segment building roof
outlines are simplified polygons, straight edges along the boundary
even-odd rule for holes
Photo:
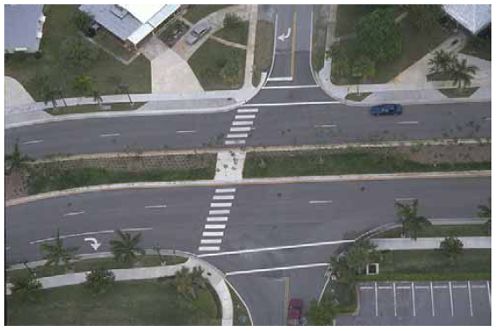
[[[453,18],[468,30],[474,34],[479,32],[491,23],[491,5],[442,5],[447,14]]]
[[[129,41],[133,44],[136,45],[177,10],[181,6],[172,4],[168,5],[155,3],[138,3],[136,4],[106,5],[82,5],[78,8],[93,16],[96,21],[123,41]]]
[[[43,5],[38,4],[36,5],[5,5],[4,10],[5,8],[5,49],[13,49],[35,51],[39,50],[40,41],[42,37],[43,24],[45,20],[45,16],[43,14]]]

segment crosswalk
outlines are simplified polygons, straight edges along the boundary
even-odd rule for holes
[[[246,140],[249,136],[253,128],[254,121],[258,112],[258,108],[247,108],[243,109],[238,109],[235,116],[230,128],[229,132],[226,136],[225,145],[228,146],[240,146],[246,144]]]
[[[206,219],[202,234],[202,238],[200,241],[200,245],[197,250],[201,252],[214,251],[219,251],[227,224],[233,202],[231,201],[235,199],[236,188],[219,188],[215,190],[210,206],[209,215]]]

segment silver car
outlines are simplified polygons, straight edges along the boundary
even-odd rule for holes
[[[186,43],[190,45],[194,44],[200,39],[208,32],[213,28],[206,22],[205,23],[201,23],[194,27],[187,35],[185,39]]]

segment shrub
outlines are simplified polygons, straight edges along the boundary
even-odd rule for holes
[[[81,71],[85,71],[87,69],[97,60],[98,56],[98,52],[95,48],[90,45],[88,41],[80,37],[71,37],[66,39],[62,42],[60,47],[61,57],[65,62],[68,66],[80,69]]]
[[[39,296],[39,292],[42,287],[40,282],[33,273],[30,272],[28,276],[24,276],[17,278],[12,281],[12,286],[11,290],[13,295],[20,298],[22,300],[36,301]]]
[[[105,269],[101,267],[99,268],[93,268],[86,276],[85,287],[92,291],[95,294],[99,294],[103,293],[109,289],[115,280],[115,276],[112,271]]]

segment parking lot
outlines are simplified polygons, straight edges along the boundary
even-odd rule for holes
[[[491,325],[491,281],[440,281],[438,282],[374,282],[358,284],[359,306],[359,313],[353,316],[345,315],[337,317],[337,325]]]

